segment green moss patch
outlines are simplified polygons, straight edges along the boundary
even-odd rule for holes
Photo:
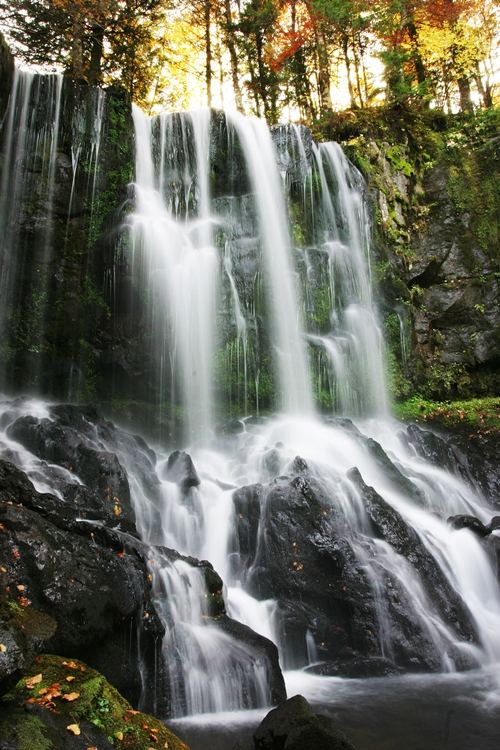
[[[396,416],[404,421],[417,422],[431,422],[438,423],[444,426],[455,427],[459,425],[471,426],[487,430],[500,430],[500,398],[495,397],[462,401],[447,401],[443,402],[427,400],[419,396],[415,396],[405,402],[394,406]]]
[[[8,703],[20,707],[32,707],[38,709],[38,716],[34,718],[27,716],[28,725],[26,729],[37,733],[37,742],[30,746],[30,750],[48,750],[52,744],[44,744],[43,715],[46,711],[63,719],[68,728],[68,736],[80,731],[80,725],[88,722],[98,729],[110,744],[121,750],[147,750],[151,747],[172,750],[188,750],[187,746],[168,729],[164,724],[154,717],[134,710],[115,688],[111,686],[103,676],[80,661],[49,655],[38,656],[33,667],[3,699]],[[20,739],[18,731],[18,744]]]

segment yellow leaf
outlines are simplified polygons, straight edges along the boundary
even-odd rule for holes
[[[42,681],[42,675],[41,673],[26,679],[26,687],[31,690],[34,686]]]
[[[115,734],[115,738],[119,740],[123,740],[124,736],[123,732],[119,731],[118,730]]]
[[[82,733],[78,724],[71,724],[66,727],[67,730],[73,734],[73,735],[78,736]]]
[[[75,677],[76,676],[70,675],[66,677],[66,681],[70,683],[76,679]]]
[[[7,647],[2,643],[0,643],[0,653],[5,653],[7,649]]]
[[[80,693],[76,692],[73,692],[66,694],[63,696],[64,700],[71,702],[79,698],[80,697]]]

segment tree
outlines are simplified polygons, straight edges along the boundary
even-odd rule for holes
[[[148,51],[153,44],[153,32],[164,5],[164,0],[52,0],[0,0],[0,9],[4,18],[8,38],[15,48],[16,54],[29,64],[63,68],[76,79],[83,79],[94,84],[120,79],[132,96],[142,97],[151,81],[152,72],[148,67],[146,57]]]

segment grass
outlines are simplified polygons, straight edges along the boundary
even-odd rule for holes
[[[431,401],[419,396],[415,396],[402,403],[394,405],[395,415],[401,420],[411,422],[431,422],[438,423],[444,426],[455,427],[461,425],[489,429],[500,429],[500,397],[494,397],[457,401]]]

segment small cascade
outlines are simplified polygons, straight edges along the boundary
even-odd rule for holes
[[[217,254],[213,245],[208,174],[209,111],[185,116],[162,116],[152,123],[138,108],[134,108],[137,148],[136,155],[136,184],[137,208],[130,220],[134,256],[146,289],[151,294],[150,311],[153,330],[160,334],[154,345],[160,350],[161,367],[166,368],[168,353],[172,356],[174,375],[173,391],[181,390],[188,439],[206,439],[210,434],[214,419],[214,405],[212,379],[215,308],[218,280]],[[160,149],[159,158],[155,163],[152,152]]]
[[[4,228],[0,242],[0,334],[2,353],[0,368],[0,383],[10,385],[21,379],[26,386],[43,390],[52,386],[47,380],[46,365],[51,356],[51,344],[59,335],[68,341],[64,377],[68,398],[75,398],[81,390],[81,365],[80,338],[84,322],[80,319],[73,332],[74,339],[54,330],[67,324],[56,321],[58,305],[69,297],[83,297],[87,290],[87,273],[90,266],[90,249],[98,234],[95,210],[99,202],[103,136],[105,128],[106,96],[104,91],[70,84],[62,75],[42,75],[16,69],[8,106],[2,126],[1,148],[4,155],[0,201],[0,221]],[[85,254],[80,270],[80,279],[75,283],[75,258]],[[69,288],[76,283],[81,284],[77,292]]]
[[[364,182],[359,172],[347,159],[337,143],[312,144],[307,130],[296,126],[287,129],[280,143],[282,159],[291,172],[291,179],[300,189],[300,202],[307,234],[299,239],[300,250],[305,253],[307,272],[303,278],[310,316],[307,325],[309,342],[314,349],[321,348],[318,371],[319,381],[325,380],[335,412],[350,415],[387,414],[387,401],[385,384],[383,343],[373,299],[370,272],[370,224],[364,192]],[[321,276],[327,276],[321,285]]]
[[[31,301],[34,309],[33,338],[40,347],[48,293],[48,266],[51,258],[54,224],[54,198],[59,136],[63,77],[59,75],[43,76],[16,69],[3,130],[3,148],[5,155],[0,196],[0,223],[3,228],[0,240],[0,335],[2,346],[6,347],[8,337],[7,332],[16,297],[21,293],[19,274],[23,267],[24,249],[20,242],[20,225],[27,222],[33,225],[37,251],[33,261],[36,282]],[[4,351],[1,365],[5,368],[9,358],[8,351]]]
[[[276,161],[276,155],[270,133],[265,122],[231,113],[229,120],[238,135],[244,154],[257,207],[260,236],[262,244],[270,304],[273,347],[277,365],[283,410],[289,413],[312,413],[313,409],[309,371],[301,330],[296,279],[293,272],[291,253],[291,244],[286,213]]]

